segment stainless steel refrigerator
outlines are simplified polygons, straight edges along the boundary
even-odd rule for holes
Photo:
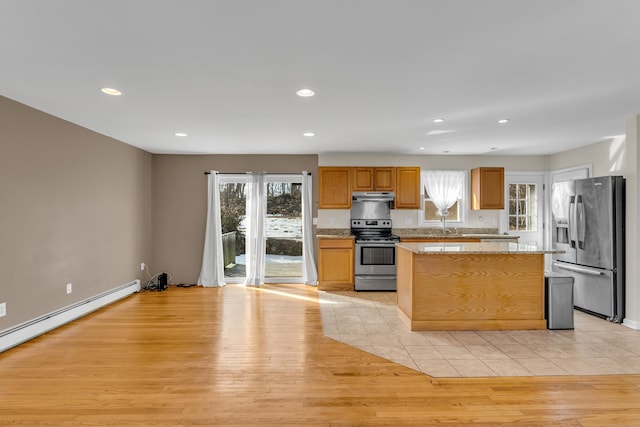
[[[554,272],[566,274],[574,277],[574,306],[579,309],[620,324],[624,319],[625,299],[625,179],[620,176],[607,176],[554,183],[552,187],[552,245],[554,249],[565,250],[564,254],[553,254],[552,268]]]

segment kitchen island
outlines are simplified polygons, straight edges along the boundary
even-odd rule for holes
[[[546,329],[544,313],[544,254],[558,251],[544,250],[532,245],[503,242],[470,242],[406,243],[397,243],[397,299],[399,315],[411,330],[498,330]]]

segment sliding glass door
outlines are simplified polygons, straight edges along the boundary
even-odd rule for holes
[[[266,247],[265,252],[265,282],[299,282],[302,277],[303,260],[302,217],[302,181],[300,175],[276,175],[266,174],[264,192],[267,208],[265,220]],[[219,188],[220,196],[221,218],[225,279],[228,283],[242,283],[246,275],[246,246],[247,238],[253,231],[248,229],[247,212],[247,202],[250,180],[246,174],[232,174],[230,175],[221,175]]]

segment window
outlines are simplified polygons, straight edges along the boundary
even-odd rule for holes
[[[537,201],[536,184],[511,183],[508,190],[509,198],[508,204],[509,208],[508,220],[509,224],[509,231],[537,231]]]
[[[426,183],[427,175],[427,171],[423,170],[421,171],[422,207],[419,213],[419,225],[428,226],[433,226],[442,224],[442,218],[438,211],[438,209],[428,193]],[[459,224],[464,222],[464,208],[466,200],[468,174],[465,170],[462,175],[462,190],[458,199],[449,209],[449,214],[445,219],[446,223],[454,223]]]

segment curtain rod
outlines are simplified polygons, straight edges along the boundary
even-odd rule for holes
[[[280,173],[272,172],[274,173],[269,173],[267,174],[280,175],[300,175],[300,173]],[[222,173],[218,172],[219,175],[242,175],[243,173]],[[205,170],[204,175],[210,175],[210,171],[206,171]],[[312,175],[309,171],[307,174],[308,175]],[[245,175],[246,173],[246,172],[244,173]]]

